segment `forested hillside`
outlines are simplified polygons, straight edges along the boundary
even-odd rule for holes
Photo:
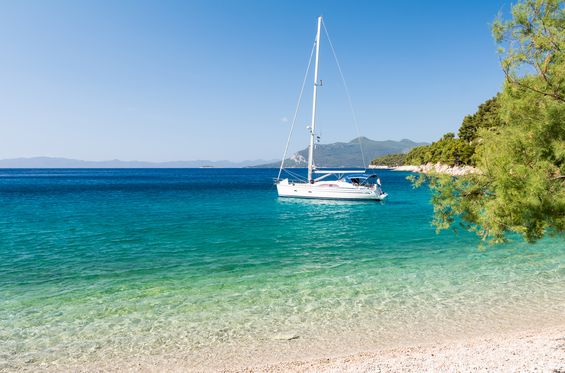
[[[439,140],[429,145],[419,146],[414,148],[406,154],[396,154],[374,159],[371,163],[375,165],[397,166],[405,164],[414,165],[420,165],[428,163],[440,163],[452,166],[461,165],[475,165],[475,159],[474,155],[477,146],[481,141],[480,131],[483,129],[488,130],[494,130],[502,125],[499,112],[500,105],[498,101],[500,96],[495,96],[480,105],[474,114],[468,115],[464,118],[458,132],[458,137],[453,133],[447,133]]]

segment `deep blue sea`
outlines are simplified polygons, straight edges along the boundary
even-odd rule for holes
[[[532,246],[517,239],[500,246],[481,245],[480,239],[469,233],[448,231],[437,234],[431,225],[432,209],[429,191],[425,187],[414,190],[403,172],[379,171],[384,191],[390,195],[384,202],[337,202],[278,198],[273,182],[278,170],[268,169],[6,169],[0,171],[0,370],[70,369],[74,366],[113,367],[154,357],[182,359],[194,368],[203,369],[366,350],[374,347],[418,343],[556,323],[565,317],[565,246],[562,239],[546,239]]]

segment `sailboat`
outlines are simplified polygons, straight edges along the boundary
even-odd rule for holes
[[[314,160],[314,148],[316,135],[315,131],[317,102],[317,87],[322,84],[318,82],[319,51],[320,47],[320,34],[322,23],[322,17],[318,17],[317,24],[317,32],[314,44],[315,53],[314,79],[311,123],[309,127],[308,172],[306,180],[290,180],[286,178],[282,179],[281,174],[284,169],[284,162],[290,139],[290,134],[285,150],[276,182],[277,192],[280,197],[289,197],[323,199],[352,200],[372,200],[381,201],[388,195],[382,191],[380,180],[375,174],[367,174],[365,170],[325,170],[317,169]]]

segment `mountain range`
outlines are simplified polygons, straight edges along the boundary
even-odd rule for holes
[[[265,160],[252,160],[239,162],[225,161],[213,161],[205,160],[183,161],[159,162],[131,161],[112,160],[102,161],[88,161],[64,158],[42,157],[33,157],[31,158],[17,158],[0,160],[0,168],[195,168],[206,167],[227,168],[250,167],[269,162]]]
[[[429,143],[419,142],[415,142],[411,140],[405,139],[398,141],[389,140],[383,141],[377,141],[369,139],[365,137],[361,137],[353,139],[349,142],[338,142],[330,144],[315,144],[315,163],[317,167],[325,168],[330,167],[342,168],[345,167],[364,167],[372,160],[383,155],[401,153],[405,153],[417,146],[426,145]],[[297,152],[285,160],[285,167],[307,167],[308,148]],[[269,168],[278,168],[280,165],[280,161],[259,165],[254,167]],[[360,148],[360,142],[362,146],[366,165],[363,164],[363,159]]]
[[[270,160],[250,160],[239,162],[234,162],[225,160],[219,161],[200,160],[188,161],[155,162],[114,160],[100,161],[87,161],[74,159],[50,157],[34,157],[30,158],[17,158],[0,160],[0,168],[196,168],[205,167],[228,168],[253,167],[262,168],[276,168],[280,167],[280,161]],[[364,167],[359,144],[361,142],[367,164],[375,158],[383,155],[395,153],[405,153],[417,146],[428,144],[426,143],[419,143],[406,139],[398,141],[389,140],[383,141],[375,141],[361,136],[348,142],[338,142],[330,144],[317,144],[315,148],[315,159],[317,167]],[[294,154],[285,161],[285,167],[307,167],[308,148]]]

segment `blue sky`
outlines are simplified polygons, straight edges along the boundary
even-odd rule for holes
[[[111,159],[156,161],[206,159],[215,160],[273,159],[281,157],[292,116],[315,33],[316,17],[322,14],[339,58],[349,88],[362,135],[377,140],[409,138],[418,141],[432,141],[449,131],[456,131],[465,115],[474,112],[480,103],[496,94],[504,81],[489,26],[499,10],[507,14],[511,3],[502,0],[478,1],[226,1],[66,1],[0,1],[0,158],[50,156],[97,160]],[[325,86],[320,89],[318,123],[323,142],[348,141],[357,135],[341,81],[326,39],[321,40],[320,76]],[[307,143],[306,129],[311,103],[311,82],[310,78],[290,150],[303,149]]]

